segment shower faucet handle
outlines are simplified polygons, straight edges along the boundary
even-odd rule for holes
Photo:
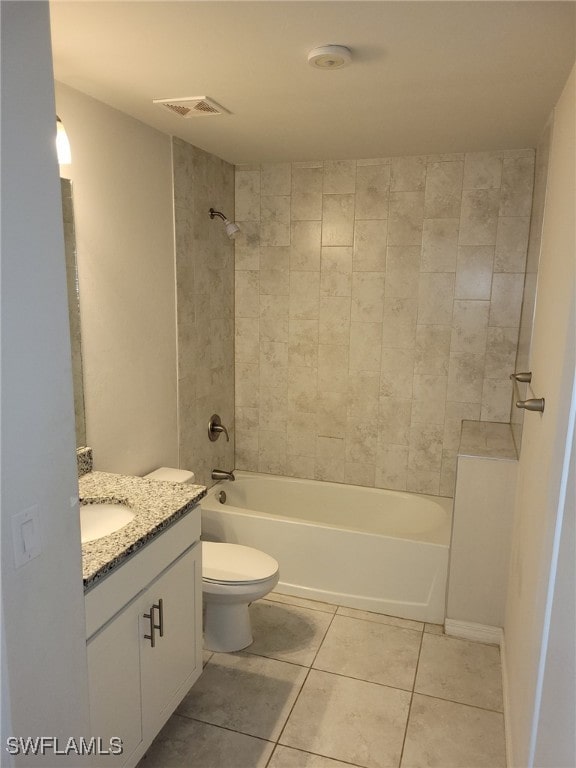
[[[221,433],[225,434],[227,442],[231,441],[230,440],[228,432],[225,426],[221,422],[220,416],[217,414],[213,414],[210,419],[208,427],[208,434],[210,441],[216,441],[219,437]]]

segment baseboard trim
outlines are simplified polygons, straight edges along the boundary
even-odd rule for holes
[[[508,675],[506,646],[504,633],[503,632],[500,648],[502,676],[503,694],[504,728],[505,736],[506,758],[506,765],[511,768],[515,765],[511,732],[511,717],[509,680]]]
[[[503,631],[501,627],[486,625],[470,622],[461,621],[447,618],[444,624],[445,634],[451,636],[474,641],[497,645],[501,647],[503,642]]]

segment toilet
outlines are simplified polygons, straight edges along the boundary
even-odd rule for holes
[[[248,608],[250,603],[265,596],[277,585],[279,577],[279,566],[274,558],[254,548],[232,543],[202,541],[202,582],[204,613],[204,647],[208,650],[220,652],[238,651],[250,645],[253,639]],[[148,479],[185,483],[194,483],[194,474],[188,471],[163,467],[145,476]]]

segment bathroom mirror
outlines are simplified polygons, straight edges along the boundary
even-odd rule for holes
[[[72,190],[71,180],[61,178],[61,187],[64,235],[70,331],[72,358],[76,436],[77,447],[86,446],[86,434],[84,400],[82,354],[79,293],[76,253],[76,245]]]

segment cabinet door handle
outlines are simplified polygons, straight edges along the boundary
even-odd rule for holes
[[[154,604],[153,608],[159,609],[158,610],[159,623],[154,625],[155,629],[158,629],[160,637],[164,637],[164,631],[163,608],[163,600],[164,599],[160,598],[157,604]]]
[[[150,613],[143,614],[144,618],[149,619],[150,623],[150,634],[145,634],[144,637],[145,639],[149,639],[151,647],[154,648],[155,646],[155,629],[157,628],[154,622],[153,612],[156,606],[154,605],[150,608]]]

